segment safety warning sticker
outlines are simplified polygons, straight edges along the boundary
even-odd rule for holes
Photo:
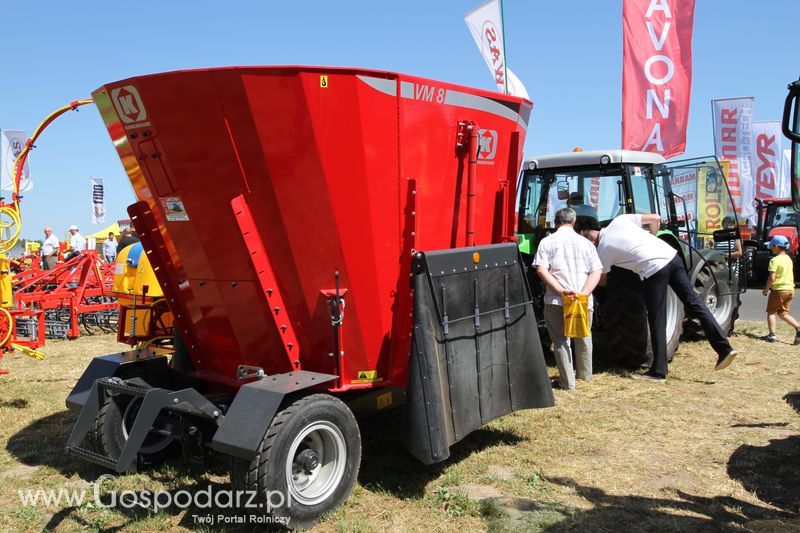
[[[188,221],[189,217],[185,209],[183,202],[177,197],[161,197],[160,201],[167,220],[168,221]]]
[[[368,370],[363,370],[357,372],[357,379],[352,380],[351,383],[371,383],[383,381],[383,378],[377,376],[377,370],[366,371]]]

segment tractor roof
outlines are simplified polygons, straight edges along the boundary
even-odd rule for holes
[[[596,166],[601,164],[601,158],[606,155],[610,159],[609,163],[662,164],[666,161],[662,155],[656,153],[627,150],[620,150],[597,150],[559,153],[537,156],[525,161],[523,168],[528,169],[531,162],[536,164],[535,168],[542,169],[582,166]]]

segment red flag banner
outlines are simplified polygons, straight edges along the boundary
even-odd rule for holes
[[[684,153],[691,91],[692,32],[695,0],[623,0],[623,105],[622,148],[660,153],[668,158]]]

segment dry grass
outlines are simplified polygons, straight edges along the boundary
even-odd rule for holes
[[[601,374],[574,393],[556,391],[556,408],[516,413],[492,423],[453,448],[453,458],[444,464],[424,469],[401,450],[398,415],[363,425],[364,456],[359,483],[347,504],[317,527],[319,531],[424,530],[666,531],[685,530],[800,531],[800,416],[783,396],[800,389],[800,348],[783,343],[769,345],[752,337],[763,332],[762,324],[742,323],[733,341],[741,356],[728,371],[714,373],[712,352],[705,342],[684,343],[672,365],[670,379],[663,385],[634,382],[623,375]],[[133,514],[89,507],[20,507],[18,489],[86,488],[103,470],[65,457],[61,452],[75,417],[64,411],[64,398],[92,356],[118,350],[112,337],[85,337],[73,342],[50,342],[46,348],[47,360],[38,362],[14,355],[3,361],[13,374],[0,378],[0,531],[103,529],[138,531],[198,529],[189,513]],[[157,470],[116,479],[114,488],[191,489],[226,482],[224,466],[215,472],[191,471],[175,464]],[[790,339],[789,329],[781,329],[781,337]]]

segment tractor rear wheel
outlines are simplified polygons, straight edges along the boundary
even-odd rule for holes
[[[269,514],[289,521],[285,525],[293,529],[312,527],[323,514],[336,508],[345,501],[354,487],[360,466],[361,442],[358,425],[351,411],[341,400],[326,394],[312,394],[283,407],[273,419],[252,462],[233,458],[231,470],[231,482],[235,491],[254,491],[257,500]]]

